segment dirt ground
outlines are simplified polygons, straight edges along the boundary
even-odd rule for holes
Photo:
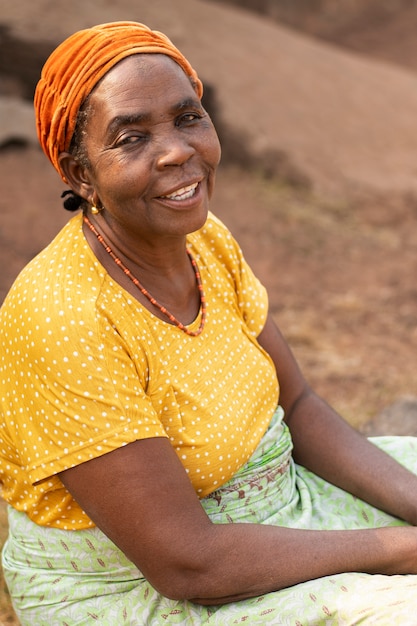
[[[269,289],[272,310],[311,384],[356,427],[362,428],[386,407],[401,398],[417,395],[415,369],[417,345],[417,288],[415,279],[417,260],[417,198],[411,193],[401,191],[392,194],[364,193],[348,198],[325,198],[311,191],[226,163],[220,169],[212,210],[227,223],[240,242],[248,260]],[[11,145],[0,151],[0,168],[2,184],[0,244],[0,302],[21,267],[47,243],[69,216],[60,206],[59,196],[62,185],[39,150],[33,147]],[[0,625],[16,624],[2,579],[0,585]],[[0,505],[0,545],[7,532],[4,507]],[[385,50],[395,49],[394,63],[403,58],[392,40]],[[401,431],[401,424],[392,423],[392,432]],[[22,218],[16,223],[16,211],[22,211]],[[396,22],[395,38],[400,30]]]

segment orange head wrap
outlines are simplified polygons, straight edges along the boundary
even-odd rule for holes
[[[187,60],[165,35],[137,22],[115,22],[95,26],[75,33],[58,46],[45,63],[35,94],[34,102],[38,137],[43,150],[65,181],[59,166],[58,157],[61,152],[68,151],[75,126],[78,112],[83,102],[101,78],[117,63],[124,58],[134,54],[151,53],[161,53],[169,56],[178,63],[190,78],[198,96],[202,97],[202,84],[196,73]]]

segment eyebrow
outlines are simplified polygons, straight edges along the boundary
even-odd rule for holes
[[[127,126],[131,126],[139,124],[145,121],[150,118],[150,114],[141,114],[133,114],[119,115],[114,117],[110,122],[107,127],[107,134],[114,134],[120,127]]]
[[[112,134],[117,131],[119,127],[137,125],[149,121],[152,115],[151,111],[146,113],[135,113],[118,115],[113,118],[108,125],[107,130],[107,134]],[[182,111],[188,108],[197,108],[201,109],[202,107],[201,101],[197,98],[190,98],[185,99],[171,107],[170,112],[173,115]]]

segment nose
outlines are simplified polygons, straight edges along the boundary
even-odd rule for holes
[[[188,161],[192,157],[195,152],[194,147],[189,142],[187,138],[183,136],[179,131],[170,133],[158,142],[158,149],[157,164],[159,168],[164,168],[167,166],[182,165]]]

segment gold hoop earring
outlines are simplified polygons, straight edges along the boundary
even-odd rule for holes
[[[100,213],[101,209],[97,207],[94,205],[92,205],[91,210],[92,214],[96,215]]]

